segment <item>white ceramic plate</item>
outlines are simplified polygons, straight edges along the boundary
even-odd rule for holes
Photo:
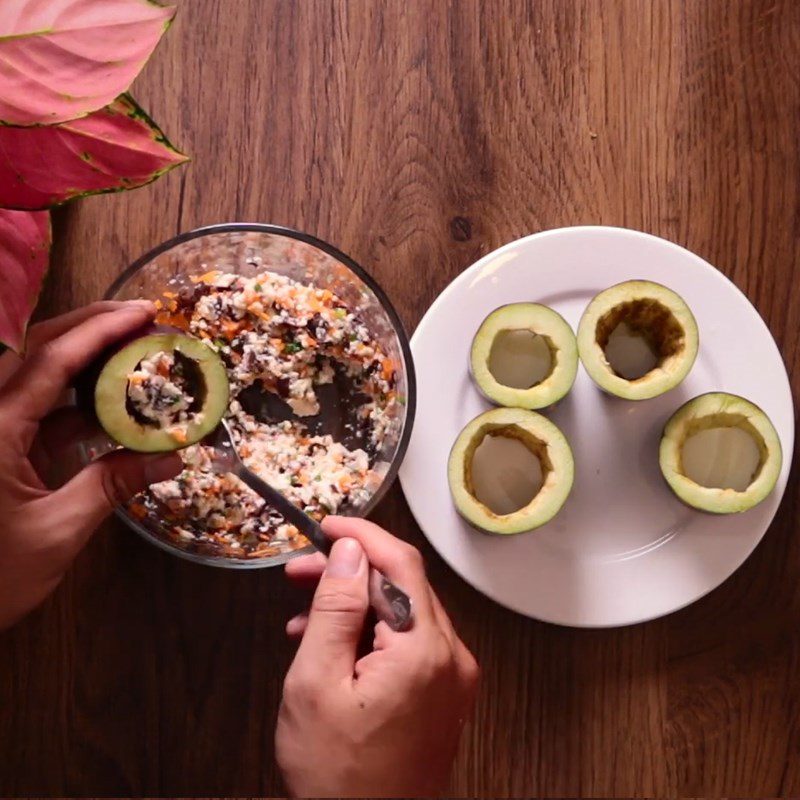
[[[619,626],[652,619],[686,606],[718,586],[744,562],[765,533],[782,499],[792,458],[794,419],[791,391],[782,358],[764,322],[743,294],[728,279],[701,258],[668,241],[635,231],[603,227],[579,227],[542,232],[511,243],[482,258],[453,281],[432,305],[411,339],[418,380],[417,421],[399,478],[417,523],[447,563],[472,586],[506,607],[528,616],[563,625],[594,627]],[[596,292],[633,277],[657,281],[680,293],[694,313],[700,329],[700,351],[693,370],[679,387],[651,401],[629,402],[606,396],[598,390],[581,366],[572,392],[548,415],[562,429],[573,447],[576,465],[575,487],[562,510],[550,523],[534,532],[506,537],[485,535],[469,527],[453,509],[445,468],[451,446],[463,425],[490,406],[472,386],[467,367],[471,339],[485,315],[502,304],[531,300],[554,307],[576,329],[583,310]],[[689,510],[672,495],[661,475],[657,461],[660,432],[668,417],[686,400],[714,389],[740,394],[763,408],[776,426],[783,448],[783,468],[776,489],[761,505],[743,514],[717,517]]]

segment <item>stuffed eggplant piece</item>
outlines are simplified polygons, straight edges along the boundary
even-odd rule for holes
[[[94,367],[83,391],[84,398],[89,400],[99,423],[110,437],[126,448],[142,452],[165,452],[179,449],[198,442],[217,426],[227,409],[229,400],[229,385],[225,367],[218,354],[200,340],[165,326],[149,326]]]

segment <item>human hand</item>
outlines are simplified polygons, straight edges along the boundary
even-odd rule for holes
[[[95,528],[116,506],[150,484],[178,474],[182,463],[176,454],[149,456],[119,450],[91,463],[55,491],[47,487],[49,469],[63,460],[77,441],[89,434],[89,425],[77,409],[59,405],[73,378],[108,346],[148,321],[156,312],[152,304],[142,301],[126,302],[99,302],[32,327],[28,336],[28,352],[23,360],[10,351],[0,356],[0,572],[0,629],[8,627],[42,602],[52,592]]]
[[[464,722],[471,712],[478,681],[478,664],[458,637],[426,578],[420,552],[368,521],[330,516],[322,524],[327,535],[336,540],[327,562],[320,553],[288,562],[286,575],[300,582],[319,580],[309,614],[289,620],[287,633],[303,638],[285,681],[276,734],[276,755],[288,789],[294,796],[384,796],[431,796],[445,789]],[[411,596],[415,623],[409,632],[393,632],[384,621],[376,625],[372,652],[358,659],[357,650],[368,609],[368,575],[370,563]]]

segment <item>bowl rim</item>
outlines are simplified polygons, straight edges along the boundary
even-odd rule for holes
[[[370,497],[359,515],[366,517],[377,505],[395,482],[408,447],[416,414],[417,387],[415,368],[408,334],[399,315],[387,295],[374,278],[353,259],[334,246],[315,236],[295,229],[270,223],[248,222],[228,222],[198,227],[172,237],[141,255],[120,273],[105,292],[104,299],[109,300],[140,270],[160,255],[181,244],[204,236],[238,232],[253,232],[278,235],[297,240],[317,248],[346,266],[371,290],[387,315],[397,336],[406,369],[406,410],[403,426],[394,456],[378,490]],[[258,559],[235,559],[185,551],[156,536],[125,513],[122,508],[116,508],[115,514],[150,543],[175,556],[200,564],[229,569],[254,569],[279,566],[298,556],[314,552],[312,545],[277,556]]]

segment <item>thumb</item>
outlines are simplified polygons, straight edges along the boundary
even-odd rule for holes
[[[51,519],[55,518],[66,535],[78,537],[80,547],[89,537],[95,528],[117,507],[151,484],[166,480],[178,474],[183,468],[182,462],[177,453],[156,454],[143,454],[119,449],[92,462],[59,489],[46,497],[46,502],[52,506]]]
[[[313,599],[306,630],[296,657],[295,666],[307,676],[318,674],[321,679],[353,677],[358,643],[361,635],[369,603],[368,594],[368,561],[360,544],[356,539],[344,538],[334,543]]]

